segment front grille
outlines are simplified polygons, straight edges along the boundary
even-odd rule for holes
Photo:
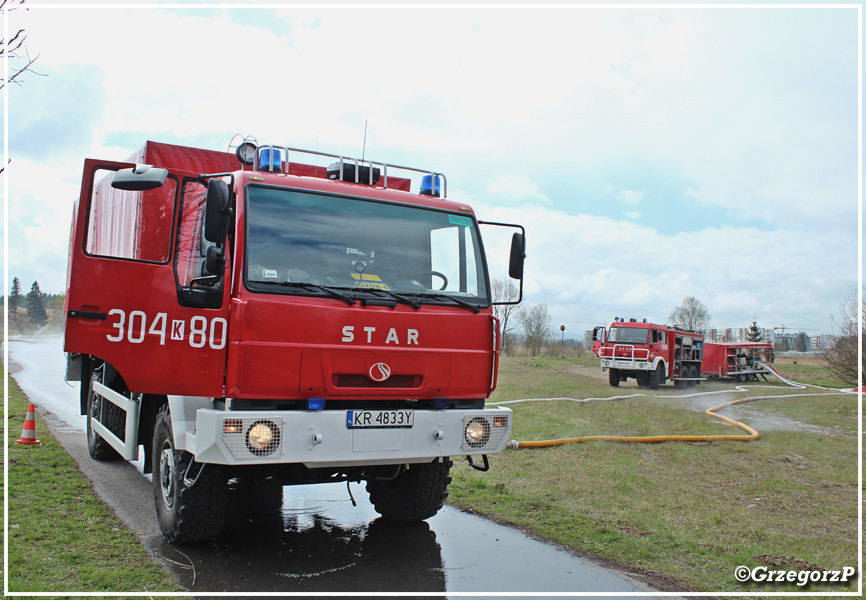
[[[380,382],[373,381],[365,375],[357,374],[336,374],[332,376],[332,382],[335,387],[344,388],[417,388],[421,387],[423,378],[421,376],[405,375],[395,375],[384,381]]]

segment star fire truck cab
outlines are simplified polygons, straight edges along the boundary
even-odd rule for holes
[[[193,542],[218,536],[235,499],[281,492],[283,485],[365,480],[374,508],[389,521],[408,522],[431,518],[445,503],[452,456],[464,456],[473,468],[488,469],[487,455],[502,452],[512,428],[512,412],[506,408],[485,408],[485,401],[496,387],[500,340],[499,323],[492,310],[490,279],[479,224],[510,233],[510,254],[499,261],[522,286],[525,239],[522,226],[478,221],[470,206],[447,200],[446,178],[441,173],[283,147],[263,146],[247,140],[222,152],[149,142],[126,162],[87,159],[73,216],[67,281],[65,344],[68,381],[81,381],[80,411],[87,417],[87,442],[92,458],[137,460],[141,445],[145,472],[151,472],[159,527],[170,542]],[[326,157],[329,168],[289,162],[289,154]],[[507,237],[499,252],[508,252]]]
[[[656,389],[668,380],[674,381],[675,387],[692,387],[700,381],[704,337],[702,333],[649,323],[645,319],[639,322],[635,319],[617,319],[608,328],[596,327],[593,331],[593,341],[598,343],[597,352],[602,370],[608,372],[610,385],[616,387],[630,377],[634,378],[639,386]]]

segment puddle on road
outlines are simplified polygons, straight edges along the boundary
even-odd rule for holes
[[[392,524],[378,517],[370,504],[362,484],[352,484],[352,493],[359,505],[353,508],[344,483],[285,487],[282,509],[268,512],[256,509],[242,524],[235,523],[229,532],[211,542],[186,545],[171,545],[158,535],[144,541],[191,592],[427,592],[562,592],[577,591],[632,592],[643,591],[630,581],[547,544],[533,540],[517,531],[447,507],[429,521],[415,524]]]

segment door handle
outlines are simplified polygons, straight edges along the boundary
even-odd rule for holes
[[[70,318],[85,318],[101,320],[105,320],[107,317],[107,313],[103,312],[94,312],[90,311],[74,310],[70,309],[66,315]]]

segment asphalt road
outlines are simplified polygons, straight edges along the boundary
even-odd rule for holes
[[[39,426],[46,425],[92,481],[96,492],[141,539],[152,555],[174,574],[181,585],[195,594],[227,592],[239,593],[398,592],[421,592],[472,597],[472,593],[535,594],[574,592],[599,592],[624,596],[654,592],[633,575],[615,571],[514,530],[446,506],[437,516],[415,526],[393,525],[379,519],[368,500],[363,484],[351,484],[351,493],[358,505],[354,507],[345,484],[284,487],[282,506],[254,511],[234,524],[227,533],[213,541],[186,545],[168,544],[157,530],[151,479],[141,473],[141,463],[92,461],[85,444],[85,418],[78,413],[78,385],[64,382],[65,361],[59,336],[9,339],[10,371],[37,408]]]

